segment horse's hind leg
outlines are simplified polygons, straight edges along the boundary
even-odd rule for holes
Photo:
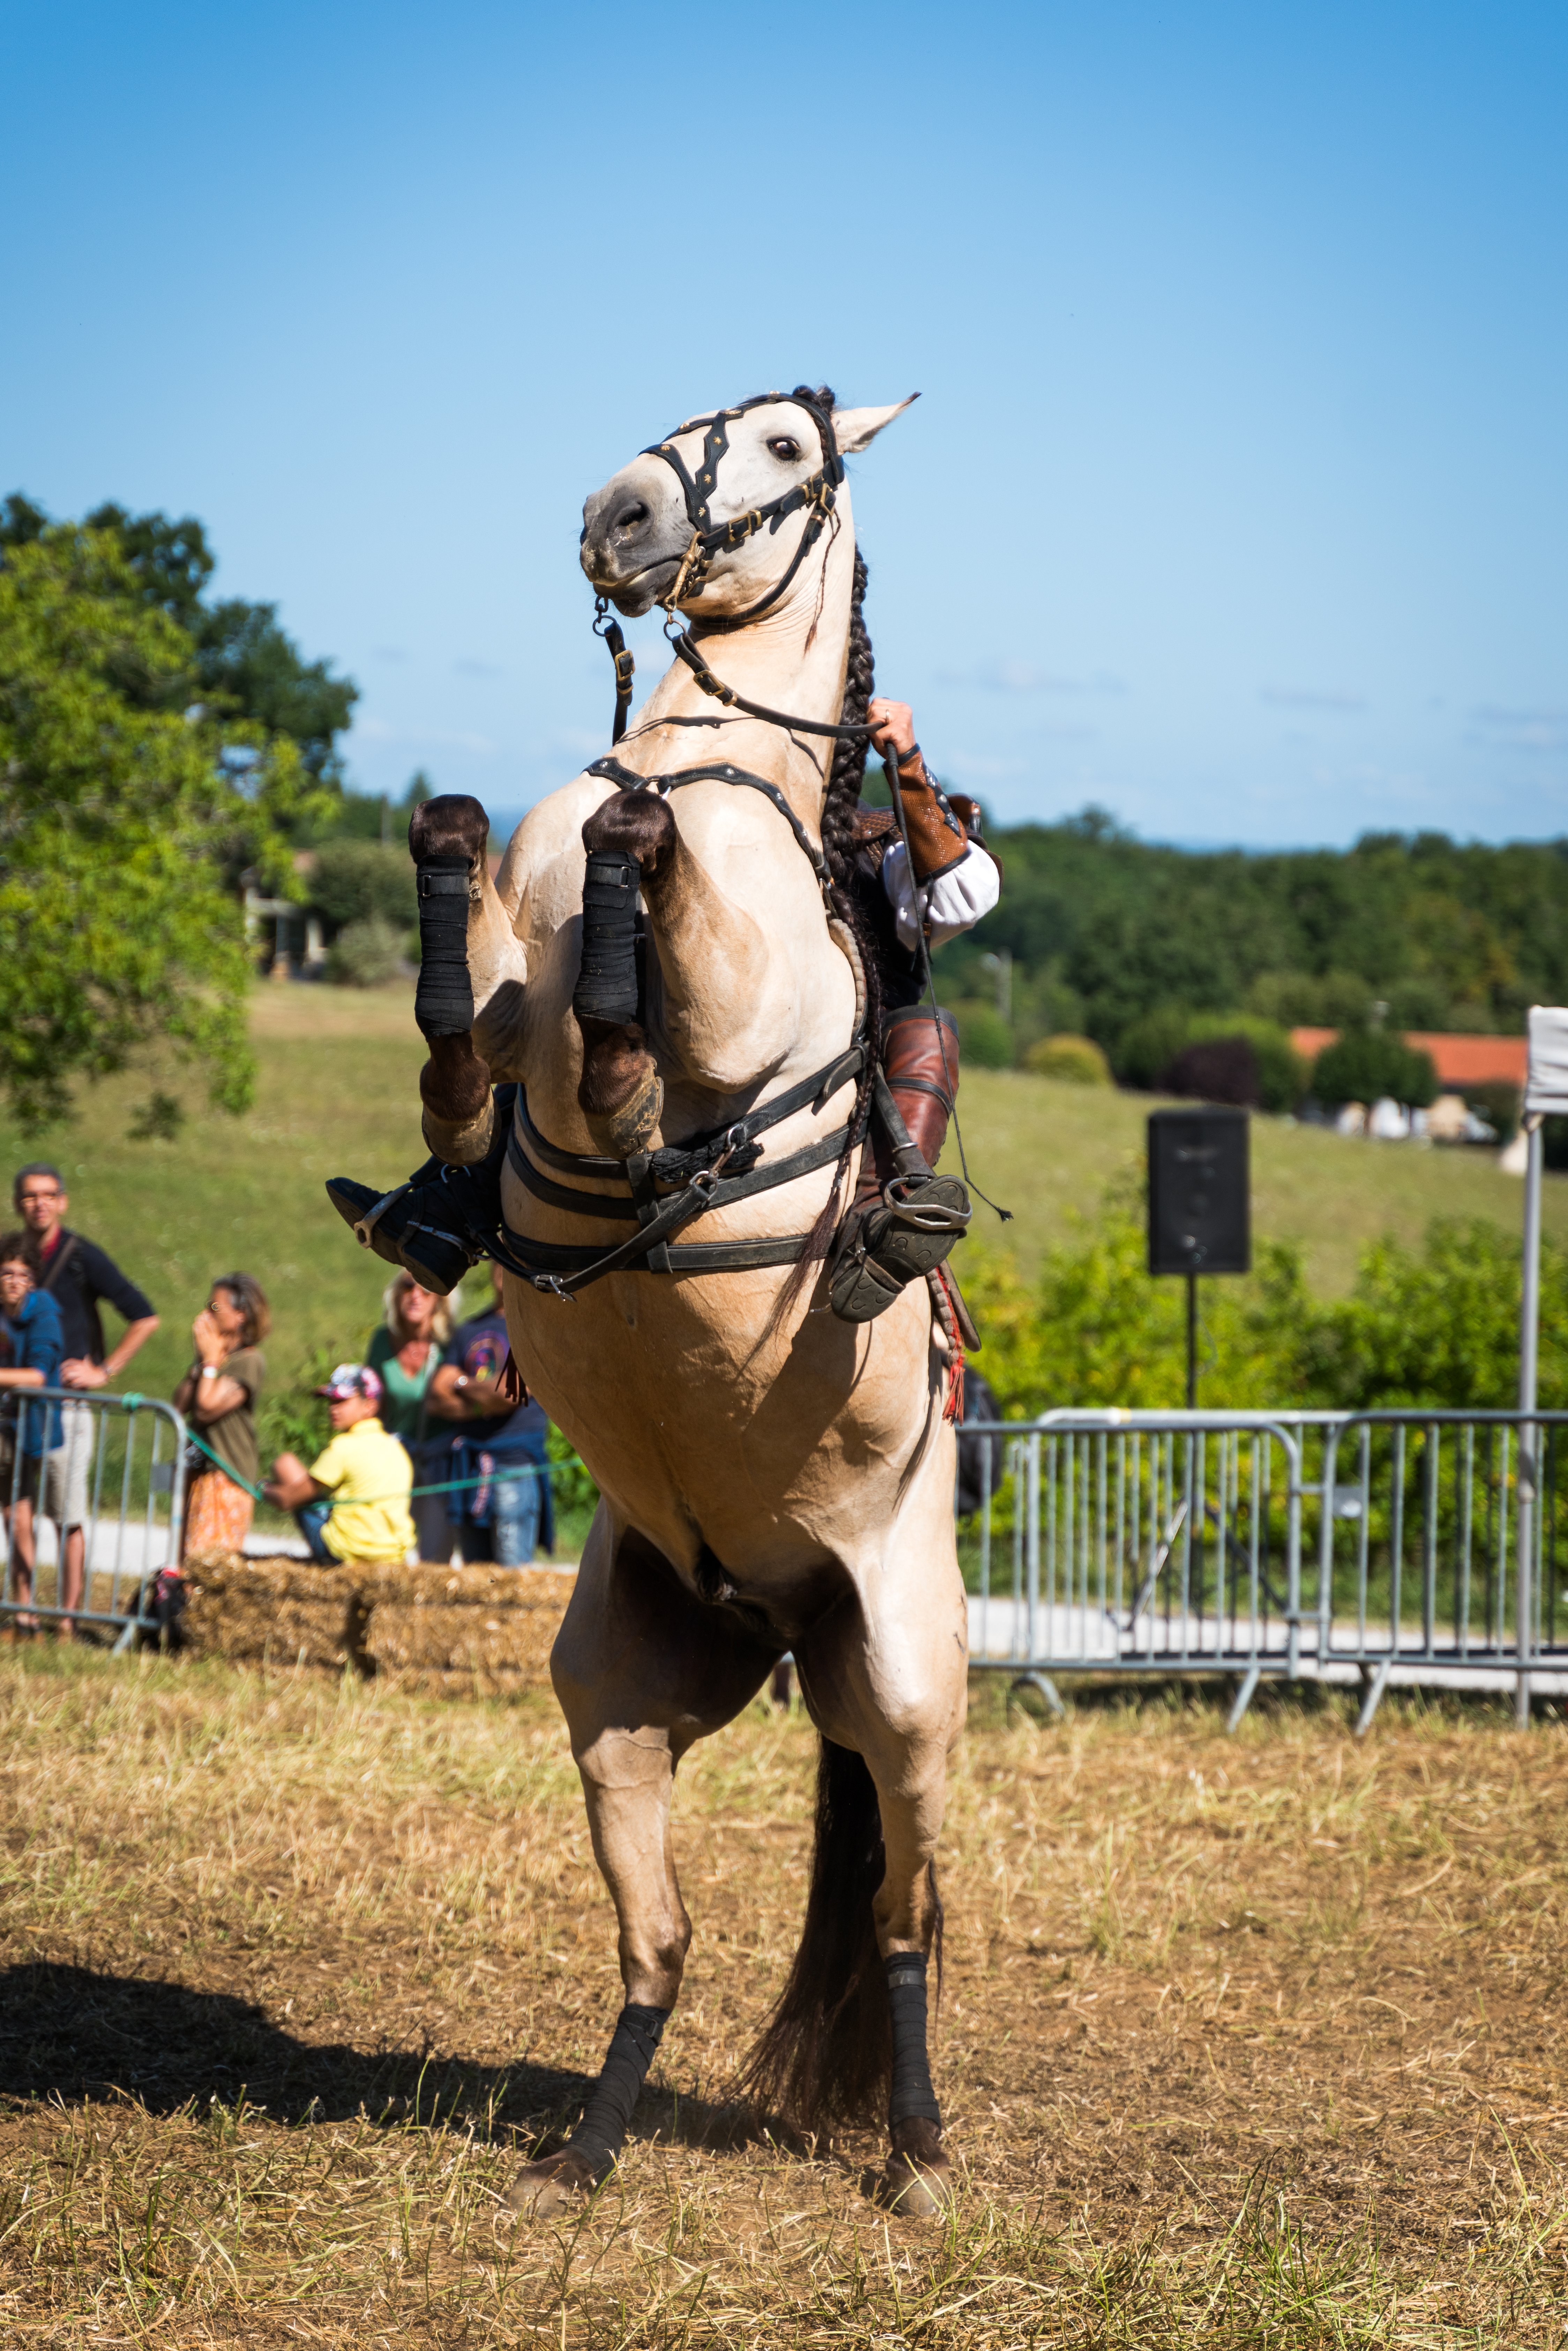
[[[925,2217],[938,2211],[950,2195],[951,2169],[930,2071],[927,2039],[927,1971],[942,1927],[934,1862],[945,1805],[947,1757],[961,1730],[967,1705],[967,1604],[952,1552],[951,1519],[903,1530],[898,1552],[861,1585],[861,1609],[837,1611],[797,1652],[803,1694],[825,1738],[862,1757],[871,1784],[864,1800],[880,1818],[883,1869],[869,1907],[887,1991],[868,1983],[866,2005],[851,1995],[844,2022],[866,2036],[891,2032],[890,2156],[883,2178],[884,2199],[905,2216]],[[795,1973],[804,1995],[826,1949],[811,1949],[821,1930],[810,1906]],[[945,1491],[951,1492],[951,1470],[944,1470]]]
[[[617,1909],[621,1972],[626,1998],[598,2082],[568,2146],[519,2172],[507,2200],[547,2216],[563,2210],[604,2177],[616,2158],[654,2050],[678,1996],[691,1928],[677,1881],[670,1832],[674,1771],[689,1745],[732,1719],[767,1679],[778,1655],[693,1596],[651,1542],[613,1524],[601,1503],[552,1656],[552,1677],[566,1716],[582,1782],[595,1855]]]

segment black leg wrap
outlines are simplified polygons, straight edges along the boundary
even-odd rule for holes
[[[941,2116],[930,2071],[927,2043],[927,1961],[925,1954],[899,1952],[884,1959],[892,2023],[893,2053],[889,2116],[890,2127],[913,2117],[926,2117],[941,2127]]]
[[[426,1040],[468,1033],[476,1014],[467,955],[467,932],[470,898],[469,860],[462,855],[435,856],[418,862],[416,872],[421,941],[421,965],[416,991],[416,1024]]]
[[[650,2006],[627,2003],[620,2014],[600,2076],[580,2124],[569,2142],[571,2151],[587,2164],[596,2183],[608,2174],[621,2148],[651,2062],[671,2011]]]
[[[636,1019],[637,983],[635,946],[635,909],[641,872],[637,860],[625,851],[607,850],[589,852],[584,883],[580,961],[572,1008],[578,1017],[620,1026]]]

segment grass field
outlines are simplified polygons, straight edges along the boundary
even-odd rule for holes
[[[57,1159],[68,1173],[74,1221],[106,1246],[152,1295],[164,1321],[123,1384],[167,1395],[189,1359],[188,1324],[214,1273],[237,1267],[255,1272],[272,1294],[277,1329],[268,1352],[275,1379],[289,1379],[311,1349],[357,1350],[377,1317],[385,1269],[359,1247],[324,1198],[323,1179],[340,1173],[391,1186],[424,1155],[418,1128],[417,1073],[423,1057],[407,987],[362,992],[264,985],[255,994],[252,1026],[260,1066],[256,1108],[237,1122],[196,1107],[178,1143],[129,1141],[130,1106],[145,1087],[115,1081],[85,1096],[78,1123],[28,1142],[0,1123],[5,1165],[36,1155]],[[1434,1214],[1485,1215],[1517,1231],[1522,1189],[1486,1155],[1366,1144],[1260,1117],[1252,1129],[1257,1230],[1301,1241],[1313,1287],[1329,1293],[1348,1286],[1358,1248],[1385,1228],[1414,1241]],[[967,1072],[962,1097],[971,1167],[982,1186],[1017,1213],[1005,1229],[982,1207],[975,1224],[984,1247],[1011,1249],[1027,1270],[1051,1240],[1070,1236],[1073,1212],[1092,1212],[1105,1185],[1141,1150],[1146,1098],[1050,1084],[1021,1072]],[[1547,1228],[1568,1238],[1568,1179],[1547,1182]]]
[[[1251,1123],[1253,1221],[1256,1237],[1292,1240],[1303,1248],[1309,1285],[1322,1297],[1349,1290],[1361,1248],[1385,1231],[1415,1245],[1434,1216],[1485,1217],[1516,1236],[1522,1223],[1522,1183],[1499,1171],[1494,1153],[1475,1149],[1430,1149],[1343,1137],[1331,1131],[1259,1114]],[[960,1107],[971,1169],[982,1187],[1017,1217],[1004,1228],[986,1207],[977,1208],[973,1230],[985,1249],[1010,1249],[1028,1270],[1051,1241],[1070,1237],[1073,1211],[1092,1210],[1107,1181],[1142,1155],[1151,1096],[1048,1083],[1024,1071],[973,1070],[963,1074]],[[1568,1238],[1568,1179],[1552,1176],[1545,1183],[1544,1224],[1549,1234]],[[943,1165],[957,1169],[951,1143]]]
[[[455,1705],[287,1675],[21,1650],[0,1656],[4,1896],[0,2027],[0,2304],[12,2341],[53,2346],[548,2346],[625,2351],[814,2346],[1013,2351],[1037,2346],[1276,2351],[1561,2345],[1568,2326],[1565,1729],[1511,1737],[1498,1713],[1390,1699],[1362,1746],[1338,1714],[1262,1698],[1233,1740],[1207,1705],[1087,1703],[1061,1729],[1003,1721],[988,1692],[956,1761],[943,1868],[949,1931],[934,2068],[966,2180],[950,2228],[890,2220],[863,2192],[873,2137],[811,2150],[773,2145],[726,2101],[727,2081],[786,1967],[801,1905],[812,1743],[803,1719],[757,1709],[691,1758],[676,1792],[675,1839],[696,1935],[685,1992],[619,2173],[572,2227],[521,2223],[497,2200],[519,2155],[570,2121],[618,2008],[612,1931],[559,1718],[548,1699]]]

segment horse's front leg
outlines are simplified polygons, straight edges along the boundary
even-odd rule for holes
[[[594,810],[581,831],[589,864],[585,883],[582,967],[572,1005],[584,1040],[579,1103],[602,1148],[623,1158],[643,1148],[660,1121],[664,1092],[644,1026],[639,1019],[633,903],[639,889],[647,908],[661,984],[661,1031],[685,1075],[723,1092],[747,1084],[777,1050],[762,1034],[772,1027],[769,981],[774,959],[762,927],[726,895],[682,839],[668,803],[650,793],[619,795]]]
[[[409,830],[419,897],[422,958],[414,1011],[430,1055],[420,1079],[424,1138],[434,1153],[450,1165],[470,1165],[484,1159],[493,1140],[492,1078],[487,1049],[518,1016],[527,957],[490,877],[487,865],[488,820],[481,803],[468,796],[450,795],[434,799],[416,809]]]

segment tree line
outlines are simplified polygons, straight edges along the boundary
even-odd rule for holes
[[[0,1094],[32,1126],[68,1111],[78,1081],[142,1063],[151,1073],[145,1131],[168,1132],[177,1113],[157,1073],[172,1057],[195,1066],[217,1106],[243,1109],[252,1082],[242,1003],[251,970],[241,904],[245,876],[319,913],[332,935],[369,925],[383,963],[413,948],[413,893],[404,843],[408,810],[433,787],[419,775],[399,806],[348,789],[340,746],[359,690],[329,659],[306,657],[280,624],[275,604],[213,595],[216,559],[201,522],[103,504],[80,521],[57,521],[19,491],[0,502]],[[998,908],[937,958],[942,996],[956,1004],[974,1058],[1010,1064],[1050,1036],[1087,1036],[1124,1082],[1154,1085],[1176,1053],[1248,1038],[1265,1106],[1282,1107],[1299,1078],[1283,1032],[1295,1023],[1396,1036],[1402,1029],[1515,1029],[1530,1001],[1568,998],[1568,840],[1491,847],[1433,834],[1368,834],[1348,851],[1189,852],[1140,840],[1092,808],[1062,821],[992,831],[1006,882]],[[318,852],[308,875],[295,864],[302,847]]]
[[[989,1011],[1007,1034],[992,1034],[987,1059],[1020,1059],[1032,1042],[1053,1032],[1082,1032],[1102,1047],[1119,1078],[1139,1085],[1155,1082],[1154,1060],[1170,1050],[1173,1014],[1216,1031],[1223,1015],[1287,1031],[1291,1026],[1518,1033],[1530,1003],[1568,1001],[1568,837],[1540,843],[1460,843],[1439,832],[1365,834],[1349,850],[1190,852],[1142,841],[1092,808],[1060,822],[998,829],[988,836],[1004,869],[1004,890],[998,910],[940,956],[945,993]],[[1000,1021],[995,956],[1011,957],[1009,1017]]]

